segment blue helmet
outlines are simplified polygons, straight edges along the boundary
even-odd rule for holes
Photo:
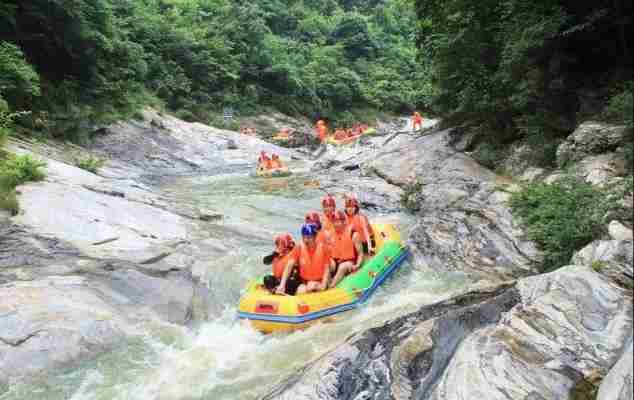
[[[302,236],[316,236],[317,234],[317,227],[313,224],[303,224],[301,228],[301,232]]]

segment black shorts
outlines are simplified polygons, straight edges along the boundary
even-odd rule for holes
[[[362,243],[362,245],[363,253],[367,255],[369,252],[369,247],[367,242],[366,242]]]
[[[286,294],[295,295],[299,286],[303,283],[297,274],[291,274],[287,280],[285,290]],[[264,277],[264,284],[267,289],[271,291],[274,291],[280,283],[279,279],[272,275],[268,275]]]

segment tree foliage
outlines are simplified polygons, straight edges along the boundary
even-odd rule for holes
[[[252,111],[263,105],[276,107],[288,112],[333,115],[346,108],[372,106],[396,110],[414,107],[424,89],[428,64],[416,62],[415,34],[416,16],[411,0],[323,0],[306,2],[298,0],[111,0],[35,0],[31,1],[5,0],[0,8],[0,90],[12,109],[34,109],[32,125],[44,114],[58,134],[82,127],[79,121],[105,121],[129,114],[155,96],[170,110],[186,112],[201,120],[208,120],[212,112],[229,105],[242,112]]]
[[[597,90],[608,85],[610,79],[631,79],[632,59],[632,2],[621,0],[576,1],[558,0],[417,0],[416,4],[419,21],[419,48],[431,60],[434,88],[433,105],[440,113],[452,115],[461,120],[468,119],[485,123],[501,142],[514,141],[519,135],[566,136],[576,124],[582,101],[581,92]]]

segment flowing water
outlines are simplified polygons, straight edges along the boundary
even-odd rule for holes
[[[289,178],[259,179],[250,177],[246,169],[212,176],[180,179],[167,185],[165,191],[173,200],[217,210],[225,216],[218,229],[217,240],[234,249],[230,255],[209,263],[206,278],[218,311],[210,320],[192,329],[163,323],[145,324],[139,328],[141,334],[104,355],[68,370],[55,373],[36,384],[14,384],[1,396],[0,400],[28,399],[33,400],[112,400],[178,400],[190,399],[221,400],[255,400],[276,382],[286,377],[303,365],[341,343],[352,334],[415,310],[422,305],[442,300],[462,289],[466,282],[457,276],[434,273],[411,261],[402,265],[363,308],[340,316],[333,322],[318,324],[305,331],[290,334],[265,336],[256,332],[237,319],[236,307],[240,294],[249,278],[266,272],[268,267],[261,265],[261,257],[272,252],[272,235],[281,232],[292,232],[296,238],[305,212],[319,209],[319,200],[323,194],[315,185],[314,178],[306,171]],[[385,215],[369,212],[370,219],[397,223],[404,234],[413,221],[410,216],[401,213]],[[304,164],[291,165],[294,170],[307,169]]]

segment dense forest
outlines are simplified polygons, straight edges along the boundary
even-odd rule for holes
[[[256,113],[266,106],[291,114],[345,118],[350,111],[377,110],[405,112],[417,107],[442,116],[451,124],[467,123],[489,135],[489,147],[479,154],[483,163],[493,165],[501,153],[494,150],[519,139],[552,144],[541,156],[543,165],[552,162],[556,140],[569,134],[581,118],[597,116],[632,123],[632,2],[623,0],[578,1],[556,0],[254,0],[5,0],[0,3],[0,132],[15,118],[22,128],[59,137],[71,137],[83,127],[129,116],[146,104],[161,107],[183,118],[212,123],[222,108],[231,107],[243,115]]]
[[[10,0],[0,2],[0,90],[4,112],[31,111],[19,119],[22,126],[47,130],[56,135],[70,135],[86,123],[105,122],[129,115],[144,104],[160,105],[186,119],[211,122],[214,114],[225,107],[231,107],[243,114],[255,113],[261,106],[271,106],[285,113],[337,117],[351,109],[377,109],[404,111],[429,99],[430,91],[423,76],[429,75],[426,65],[416,60],[416,16],[413,2],[406,0],[266,0],[258,1],[226,0]]]
[[[452,125],[467,124],[471,130],[477,130],[487,143],[474,155],[486,166],[495,167],[509,144],[521,140],[535,145],[534,163],[548,167],[553,166],[558,140],[569,135],[580,122],[589,118],[632,124],[632,54],[634,50],[632,36],[632,0],[417,0],[420,58],[432,63],[430,79],[433,85],[433,108]]]

